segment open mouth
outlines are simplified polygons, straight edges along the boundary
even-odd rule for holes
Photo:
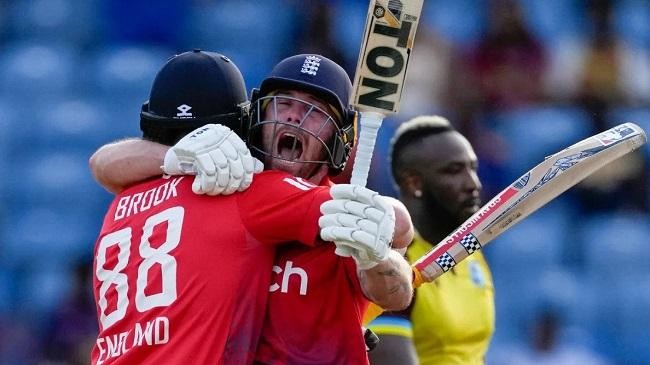
[[[278,156],[285,160],[292,161],[298,160],[302,154],[303,150],[303,144],[297,137],[297,136],[291,133],[284,133],[278,140],[277,148],[277,152]]]

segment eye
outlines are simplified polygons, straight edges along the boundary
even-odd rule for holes
[[[274,102],[274,106],[278,112],[283,112],[291,108],[292,104],[291,100],[284,98],[277,98]]]
[[[315,108],[312,110],[312,114],[313,112],[314,116],[316,116],[320,118],[327,118],[328,115],[323,111],[321,109]]]
[[[457,164],[453,164],[445,167],[442,171],[447,174],[455,174],[459,173],[462,169],[462,166],[461,166]]]

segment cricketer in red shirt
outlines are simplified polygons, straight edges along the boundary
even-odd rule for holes
[[[108,210],[94,253],[94,288],[100,332],[91,355],[93,364],[252,364],[264,319],[276,246],[281,243],[298,241],[309,246],[317,245],[319,206],[330,197],[327,187],[308,186],[301,180],[279,171],[268,171],[257,175],[253,184],[244,192],[227,196],[212,197],[194,194],[191,189],[192,179],[187,177],[156,178],[127,189],[116,197]],[[354,270],[354,261],[341,259],[348,266]],[[297,259],[296,266],[304,267],[305,263]],[[287,260],[293,260],[293,255],[286,255]],[[312,285],[310,293],[317,294]]]
[[[352,258],[339,256],[334,253],[335,248],[334,244],[321,244],[314,247],[309,247],[295,243],[277,248],[267,312],[255,362],[266,365],[369,364],[362,329],[362,319],[369,302],[363,293],[358,279],[356,264]],[[331,186],[330,179],[326,178],[320,185]],[[313,189],[317,187],[302,180],[303,184]]]

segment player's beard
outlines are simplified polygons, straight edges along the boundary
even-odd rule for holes
[[[423,189],[423,194],[421,198],[427,208],[427,213],[432,217],[431,221],[441,230],[446,234],[450,233],[455,229],[475,212],[475,210],[471,212],[460,208],[461,207],[454,207],[455,211],[450,209],[450,207],[442,202],[432,193],[429,190]],[[441,239],[445,237],[440,237]]]
[[[278,170],[286,172],[294,176],[309,180],[311,181],[312,177],[319,171],[319,168],[324,164],[311,162],[293,161],[289,161],[273,156],[266,156],[265,165],[266,169]],[[319,181],[314,183],[319,184]]]
[[[318,138],[296,126],[280,128],[279,135],[273,140],[265,142],[265,150],[267,154],[265,161],[265,165],[267,169],[280,170],[301,178],[308,180],[315,184],[319,184],[328,171],[328,155],[329,147],[325,143],[320,141]],[[287,132],[296,137],[294,143],[294,137],[286,138]],[[287,138],[291,141],[286,142]]]

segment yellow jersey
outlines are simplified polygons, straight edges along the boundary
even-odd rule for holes
[[[494,286],[489,268],[481,252],[475,252],[457,265],[450,271],[433,282],[416,289],[413,301],[407,310],[400,312],[386,312],[370,323],[370,328],[379,335],[385,334],[410,337],[413,341],[421,365],[449,365],[453,364],[472,365],[484,365],[484,357],[494,330],[495,317],[494,304]],[[417,235],[407,251],[407,259],[412,263],[429,251],[434,246]]]

